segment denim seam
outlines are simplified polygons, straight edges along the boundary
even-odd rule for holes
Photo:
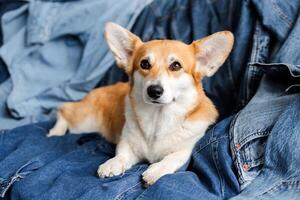
[[[146,188],[137,198],[136,200],[143,199],[145,197],[146,193],[148,190]]]
[[[253,65],[259,65],[268,66],[279,65],[283,65],[287,67],[289,71],[290,75],[296,78],[300,77],[300,73],[299,75],[293,73],[292,68],[291,70],[291,66],[300,66],[298,65],[292,65],[288,63],[275,63],[277,62],[273,63],[269,63],[255,62],[255,61],[248,64]]]
[[[255,160],[247,159],[246,157],[246,161],[245,161],[242,163],[250,165],[249,168],[255,167],[261,165],[264,160],[264,156],[261,156]]]
[[[259,47],[259,40],[261,33],[260,25],[259,24],[258,20],[256,20],[255,32],[253,38],[254,42],[253,43],[253,49],[251,53],[250,60],[252,62],[253,62],[257,61],[258,57]],[[251,66],[248,62],[248,65],[246,75],[245,95],[245,99],[243,101],[243,106],[248,101],[250,94],[250,89],[249,84],[250,86],[250,80]]]
[[[229,134],[229,138],[231,142],[230,143],[230,147],[232,152],[233,158],[234,158],[237,152],[235,147],[234,128],[236,121],[240,113],[239,111],[234,117],[232,120],[231,125],[230,123]]]
[[[239,111],[233,119],[230,125],[229,131],[230,141],[230,147],[232,154],[233,162],[238,174],[238,179],[240,184],[243,185],[246,181],[243,177],[243,173],[240,166],[240,157],[235,147],[234,132],[234,126],[238,117],[240,113]]]
[[[141,181],[139,181],[139,182],[126,190],[119,194],[113,199],[118,200],[119,200],[123,199],[124,195],[128,194],[127,193],[131,191],[136,187],[141,184]]]
[[[293,84],[291,85],[285,89],[285,92],[289,92],[292,88],[296,87],[300,87],[300,84]]]
[[[271,130],[265,130],[263,131],[259,131],[251,134],[244,138],[239,142],[241,145],[242,146],[247,143],[250,141],[246,141],[250,138],[254,136],[264,136],[262,137],[267,136],[270,134]],[[256,139],[255,137],[254,139]]]
[[[273,7],[275,11],[281,19],[285,22],[289,29],[290,27],[291,29],[292,23],[288,16],[284,14],[278,5],[274,0],[271,0],[272,7]]]
[[[199,147],[195,149],[193,155],[194,153],[196,154],[200,152],[201,150],[205,148],[209,145],[219,140],[219,139],[228,138],[228,136],[220,136],[222,137],[214,138],[213,139],[208,141],[206,144],[202,145]],[[215,125],[212,130],[213,133],[215,131]],[[213,135],[215,134],[211,134]]]
[[[256,62],[257,60],[257,53],[259,48],[258,45],[259,38],[261,33],[260,24],[258,20],[256,20],[255,30],[253,38],[253,50],[251,51],[250,60],[251,64],[252,62]]]
[[[21,176],[23,175],[17,174],[16,175],[12,177],[9,181],[9,182],[6,187],[5,187],[1,193],[1,196],[0,197],[4,198],[5,195],[8,190],[12,185],[14,183],[17,181],[18,181],[23,178],[25,177]]]
[[[221,174],[219,169],[220,165],[218,161],[219,160],[218,156],[218,152],[217,145],[218,147],[218,142],[214,142],[212,145],[212,154],[213,154],[212,156],[215,166],[217,170],[218,175],[220,180],[221,192],[222,197],[224,197],[224,186],[225,188],[224,183],[223,176]]]
[[[8,190],[13,184],[14,183],[19,180],[24,178],[24,176],[22,176],[22,173],[21,171],[28,166],[34,162],[32,161],[30,161],[26,163],[16,171],[14,175],[9,178],[9,181],[7,185],[3,190],[4,191],[1,191],[0,197],[4,198],[5,194]],[[23,173],[25,175],[26,175],[31,172]]]
[[[258,195],[257,197],[262,197],[264,195],[268,194],[272,192],[278,191],[279,190],[281,186],[294,186],[298,187],[299,186],[300,188],[300,180],[291,180],[289,181],[282,181],[278,184],[277,184],[270,189]]]

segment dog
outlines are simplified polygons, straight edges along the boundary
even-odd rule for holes
[[[98,167],[98,174],[101,178],[120,175],[137,163],[147,161],[152,165],[141,175],[146,185],[152,185],[160,178],[165,175],[174,173],[187,162],[190,157],[195,144],[205,133],[208,127],[218,119],[218,113],[212,101],[205,95],[201,82],[202,78],[212,76],[225,61],[232,49],[234,40],[233,34],[228,31],[218,32],[189,44],[174,40],[155,40],[144,42],[137,36],[117,24],[109,22],[105,26],[105,35],[108,45],[114,56],[119,67],[126,71],[129,77],[129,81],[95,89],[79,102],[70,102],[63,104],[58,110],[57,121],[47,136],[62,136],[68,131],[75,133],[99,132],[107,141],[117,144],[115,156]]]

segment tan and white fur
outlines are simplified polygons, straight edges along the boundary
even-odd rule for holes
[[[98,173],[100,177],[108,177],[120,175],[134,165],[145,160],[151,163],[150,167],[143,173],[143,179],[147,185],[151,185],[164,175],[173,173],[187,162],[195,144],[205,133],[208,127],[216,121],[218,113],[213,104],[203,91],[201,81],[204,76],[212,76],[224,62],[233,47],[233,35],[227,31],[219,32],[194,42],[188,45],[179,41],[169,40],[155,40],[147,42],[143,42],[134,34],[114,23],[108,23],[105,28],[105,35],[109,46],[114,55],[118,65],[125,70],[129,77],[129,82],[117,84],[93,90],[82,100],[78,102],[66,103],[61,106],[58,113],[58,119],[54,127],[49,131],[49,136],[64,135],[68,130],[73,133],[94,132],[99,132],[109,141],[117,144],[115,157],[99,166]]]

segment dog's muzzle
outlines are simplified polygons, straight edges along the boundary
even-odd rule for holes
[[[154,100],[155,100],[161,97],[164,91],[164,89],[159,85],[150,85],[147,89],[147,93],[150,98]]]

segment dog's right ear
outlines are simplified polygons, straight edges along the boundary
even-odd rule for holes
[[[114,23],[108,22],[105,26],[105,36],[109,47],[114,55],[114,56],[119,67],[123,68],[127,73],[130,73],[132,69],[131,58],[135,49],[139,46],[142,42],[139,37],[122,27]]]

